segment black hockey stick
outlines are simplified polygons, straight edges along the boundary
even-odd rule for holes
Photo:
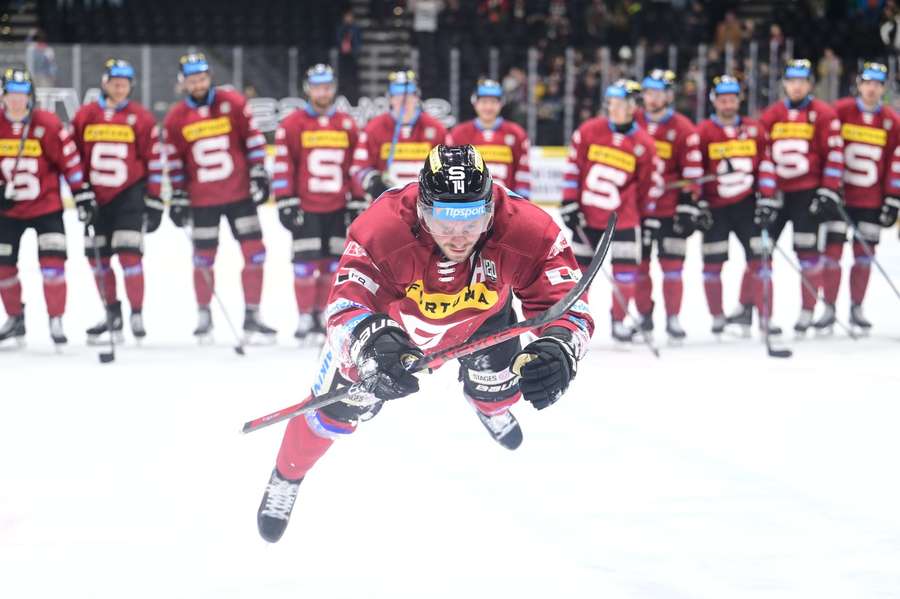
[[[106,295],[106,287],[100,250],[95,226],[91,223],[88,227],[94,256],[98,289],[103,303],[105,314],[107,331],[109,336],[109,351],[99,353],[98,358],[101,363],[112,363],[115,359],[115,345],[112,315],[110,309],[110,304]]]
[[[640,319],[636,319],[628,306],[625,298],[616,285],[615,278],[605,270],[603,270],[604,275],[611,286],[617,302],[634,322],[639,327],[639,331],[644,343],[651,352],[656,358],[660,358],[660,352],[653,342],[651,335],[641,327],[641,323]]]
[[[613,213],[589,266],[580,279],[566,295],[545,311],[533,317],[511,325],[499,331],[482,336],[425,356],[409,364],[408,370],[415,373],[426,371],[430,372],[450,360],[469,355],[479,350],[493,346],[555,321],[571,308],[588,289],[601,268],[611,242],[617,219],[617,214]],[[365,391],[359,382],[347,387],[343,387],[319,396],[309,395],[301,402],[247,422],[242,427],[242,433],[249,433],[265,427],[341,401],[363,405],[371,402],[370,394]]]
[[[842,218],[846,223],[854,232],[853,241],[858,241],[869,259],[873,262],[884,277],[895,294],[900,300],[900,292],[874,254],[874,252],[868,242],[863,239],[858,227],[855,225],[842,205],[839,202],[836,206]]]
[[[768,298],[768,294],[771,283],[771,257],[769,249],[770,239],[769,233],[767,227],[761,227],[761,250],[763,262],[762,269],[768,269],[768,272],[763,272],[762,299],[762,310],[760,314],[760,319],[765,343],[769,357],[778,358],[790,358],[793,354],[792,350],[785,348],[778,348],[774,347],[771,340],[769,324],[769,316],[770,308]]]

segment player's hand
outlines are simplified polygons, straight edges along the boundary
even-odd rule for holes
[[[79,220],[86,225],[90,225],[94,223],[97,214],[98,208],[95,195],[89,183],[84,183],[82,187],[77,191],[73,195]]]
[[[169,212],[170,219],[176,227],[182,227],[189,223],[191,216],[191,203],[186,191],[179,189],[173,190],[172,197],[170,201]]]
[[[838,192],[823,187],[817,189],[809,207],[809,212],[815,222],[820,223],[841,219],[839,208],[842,204],[841,198]]]
[[[0,213],[1,213],[14,207],[15,203],[12,197],[7,197],[7,192],[11,196],[13,195],[13,186],[6,185],[5,182],[0,181]]]
[[[276,205],[280,222],[284,227],[290,231],[298,230],[303,225],[303,214],[300,208],[300,199],[297,197],[286,197],[276,199]]]
[[[713,216],[709,204],[707,200],[701,199],[697,201],[697,205],[699,212],[697,219],[697,229],[703,232],[707,232],[712,229],[714,222]]]
[[[894,225],[897,220],[898,215],[898,211],[900,211],[900,198],[889,196],[884,199],[884,202],[879,217],[879,221],[882,227],[888,228]]]
[[[256,164],[251,167],[249,172],[250,180],[250,196],[255,205],[260,205],[266,202],[269,198],[270,186],[269,178],[264,166],[260,164]]]
[[[679,201],[676,207],[673,224],[673,231],[680,237],[686,238],[693,234],[697,229],[700,215],[700,210],[697,204],[689,194],[683,193],[679,197]]]
[[[348,220],[347,225],[348,225],[362,214],[372,203],[362,198],[351,198],[346,205]]]
[[[357,325],[351,334],[350,356],[357,369],[360,380],[365,390],[379,400],[388,400],[400,398],[419,391],[418,379],[406,369],[423,355],[400,326],[385,314],[372,314]]]
[[[782,202],[778,199],[765,197],[757,197],[754,215],[754,223],[764,229],[768,229],[776,222],[780,210],[782,206]]]
[[[563,202],[560,208],[560,215],[564,224],[574,235],[577,231],[582,230],[587,226],[586,219],[578,202],[573,200]]]
[[[164,203],[161,198],[148,197],[144,197],[144,211],[143,211],[145,231],[151,233],[157,230],[161,224],[164,208]]]
[[[577,370],[577,359],[571,343],[571,332],[561,327],[554,327],[546,331],[545,336],[538,338],[513,357],[510,366],[512,372],[519,375],[519,388],[525,400],[531,402],[536,409],[541,410],[556,402],[567,389]]]
[[[370,171],[362,181],[362,187],[365,189],[370,201],[374,201],[376,199],[389,188],[393,187],[395,183],[388,173],[383,173],[376,171]]]

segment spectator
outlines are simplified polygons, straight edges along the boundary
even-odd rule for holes
[[[33,66],[32,76],[36,87],[51,87],[55,86],[57,72],[58,68],[55,59],[55,53],[52,47],[47,44],[45,33],[40,29],[35,29],[30,32],[27,50],[32,56]]]
[[[585,30],[588,38],[588,44],[591,48],[595,48],[599,45],[605,42],[608,36],[609,20],[609,14],[604,0],[592,0],[585,10],[584,19]]]
[[[716,26],[715,41],[715,48],[721,52],[725,50],[726,45],[730,43],[735,49],[739,48],[742,40],[743,32],[742,24],[737,18],[733,11],[727,11],[723,20]]]
[[[843,67],[840,58],[836,56],[832,49],[826,47],[817,65],[817,75],[816,94],[819,98],[829,102],[836,100],[839,94],[839,87],[843,72]]]
[[[709,22],[705,8],[700,0],[694,0],[691,4],[690,10],[688,14],[685,18],[685,28],[687,32],[687,44],[694,47],[701,43],[705,43],[708,38],[709,32]]]
[[[889,53],[896,54],[900,51],[900,12],[897,11],[894,0],[888,0],[885,6],[883,16],[883,21],[880,27],[880,33],[881,39]]]
[[[506,114],[505,116],[523,126],[527,125],[527,114],[528,94],[527,77],[525,71],[518,67],[512,67],[504,77],[502,83],[506,100],[504,110]]]
[[[358,64],[357,59],[361,44],[361,34],[360,29],[354,22],[354,15],[352,9],[346,9],[342,16],[342,21],[337,30],[336,36],[338,51],[338,61],[339,91],[350,103],[355,105],[358,101],[359,94]]]

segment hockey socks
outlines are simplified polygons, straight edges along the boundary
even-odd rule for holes
[[[22,289],[20,281],[18,277],[18,269],[14,266],[0,266],[0,295],[7,315],[11,317],[21,315],[23,311],[22,296]]]

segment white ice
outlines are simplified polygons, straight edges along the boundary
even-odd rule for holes
[[[522,598],[883,598],[900,596],[900,303],[874,270],[865,309],[875,326],[873,336],[855,342],[839,331],[831,338],[792,342],[793,359],[771,360],[758,339],[711,338],[695,238],[686,268],[683,323],[690,336],[684,348],[663,348],[659,361],[642,347],[614,351],[608,332],[609,285],[599,279],[592,295],[599,330],[567,396],[546,411],[516,406],[526,439],[519,452],[508,452],[491,441],[462,397],[453,365],[424,380],[420,395],[392,403],[351,438],[336,444],[304,481],[291,525],[280,543],[268,546],[257,534],[254,515],[280,443],[283,424],[245,436],[237,432],[242,422],[302,399],[314,374],[314,349],[298,349],[292,339],[295,316],[288,236],[268,209],[262,214],[269,253],[262,315],[280,330],[279,345],[236,355],[223,316],[215,309],[217,345],[198,348],[190,335],[195,321],[188,240],[168,222],[147,240],[146,344],[136,348],[130,338],[111,365],[100,365],[82,332],[102,316],[73,215],[66,216],[70,234],[68,348],[56,356],[49,341],[32,232],[22,246],[21,271],[27,304],[28,346],[0,351],[0,598],[138,599],[515,597]],[[239,251],[224,228],[217,268],[220,294],[240,326]],[[778,256],[776,270],[776,320],[789,331],[799,307],[798,277]],[[878,255],[895,281],[900,281],[900,242],[892,229],[884,232]],[[742,260],[736,247],[726,271],[726,308],[734,307]],[[848,318],[846,272],[837,315]],[[664,325],[658,296],[657,338]]]

